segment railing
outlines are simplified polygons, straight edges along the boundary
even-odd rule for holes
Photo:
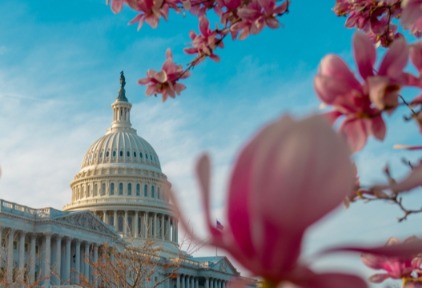
[[[56,217],[64,214],[63,212],[53,208],[48,207],[48,208],[35,209],[22,205],[4,200],[0,199],[0,212],[4,212],[36,219],[54,218]]]
[[[171,204],[160,199],[137,198],[133,197],[115,196],[106,196],[108,197],[93,199],[86,199],[78,200],[64,206],[63,209],[66,210],[66,209],[80,206],[96,204],[108,204],[112,203],[119,204],[135,204],[133,203],[140,204],[151,205],[169,209],[171,206]]]

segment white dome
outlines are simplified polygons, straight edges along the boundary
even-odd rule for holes
[[[82,163],[82,170],[89,169],[90,166],[107,165],[111,163],[122,164],[128,164],[134,168],[141,168],[161,172],[160,162],[156,152],[146,140],[136,134],[136,131],[110,131],[105,135],[93,143],[84,156]]]
[[[125,80],[122,72],[121,77],[121,87],[117,98],[112,104],[113,115],[112,124],[105,135],[95,141],[88,149],[83,159],[81,167],[71,183],[72,195],[72,201],[64,207],[65,211],[91,210],[107,224],[112,225],[119,234],[126,240],[141,248],[144,239],[155,239],[157,244],[162,245],[165,252],[172,254],[178,252],[178,220],[176,215],[172,212],[167,193],[171,187],[166,175],[162,173],[158,156],[152,146],[144,139],[137,135],[136,130],[131,127],[130,118],[131,105],[126,97],[124,88]]]

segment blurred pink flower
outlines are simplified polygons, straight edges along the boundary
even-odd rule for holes
[[[142,79],[138,80],[138,83],[142,85],[148,85],[146,92],[147,96],[159,94],[162,94],[163,101],[166,101],[169,96],[173,98],[186,88],[183,84],[176,82],[182,79],[186,78],[190,75],[189,71],[184,71],[181,65],[176,65],[173,61],[171,50],[167,48],[166,55],[166,60],[162,67],[162,69],[159,73],[151,69],[147,71],[147,77]]]
[[[405,40],[399,39],[394,42],[383,58],[377,71],[373,70],[376,59],[376,52],[375,48],[367,36],[361,33],[355,33],[353,40],[353,47],[356,64],[363,82],[360,82],[342,59],[335,55],[328,55],[322,60],[314,83],[316,91],[319,97],[325,104],[333,106],[334,110],[327,115],[333,121],[342,116],[346,116],[340,129],[347,138],[353,151],[357,151],[363,148],[370,134],[379,140],[383,140],[386,133],[386,127],[381,114],[383,110],[392,111],[398,104],[398,97],[401,86],[407,84],[407,75],[403,72],[408,60],[408,50]]]
[[[315,273],[299,261],[302,239],[306,229],[342,203],[343,199],[351,192],[354,184],[354,172],[350,157],[350,151],[344,140],[337,134],[323,117],[316,116],[300,120],[294,120],[286,116],[266,126],[242,149],[233,169],[227,197],[227,217],[224,231],[217,229],[211,219],[210,208],[210,163],[207,156],[202,156],[197,165],[197,174],[203,198],[203,204],[207,225],[210,235],[208,243],[225,249],[247,269],[273,283],[289,282],[302,287],[325,288],[349,288],[367,287],[359,277],[341,273]],[[181,223],[187,228],[186,222],[181,214]]]
[[[409,282],[410,283],[417,279],[413,277],[420,272],[420,267],[422,263],[422,258],[418,255],[414,255],[411,257],[406,258],[392,257],[380,256],[376,256],[369,254],[362,254],[362,260],[365,265],[373,269],[378,270],[384,270],[386,273],[378,273],[371,276],[369,280],[374,283],[379,283],[389,278],[396,279],[403,279],[405,283]],[[399,244],[401,242],[396,238],[391,237],[387,242],[385,246],[391,246]],[[415,242],[420,242],[420,239],[414,236],[404,239],[404,244]]]
[[[404,28],[410,29],[410,32],[420,38],[422,31],[422,0],[403,0],[401,3],[402,12],[401,15],[401,23]]]

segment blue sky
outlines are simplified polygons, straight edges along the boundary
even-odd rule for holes
[[[132,123],[140,135],[151,143],[160,157],[163,170],[172,182],[195,228],[199,230],[201,210],[193,170],[196,157],[205,151],[209,151],[213,160],[214,215],[224,221],[224,193],[230,168],[240,147],[262,125],[284,113],[301,116],[318,111],[319,103],[313,89],[313,80],[320,60],[328,53],[340,54],[348,63],[354,63],[350,48],[353,31],[344,28],[344,18],[337,18],[331,11],[333,1],[293,1],[289,13],[280,19],[285,28],[274,30],[266,29],[260,35],[252,36],[243,41],[226,41],[224,49],[215,52],[221,57],[220,63],[208,61],[194,69],[191,77],[184,82],[189,87],[182,95],[163,104],[159,98],[145,96],[145,88],[136,84],[137,80],[144,77],[148,68],[159,70],[164,60],[166,48],[171,48],[176,62],[184,65],[192,58],[182,52],[189,44],[188,31],[198,29],[194,17],[171,13],[168,23],[161,21],[158,29],[152,29],[146,25],[138,32],[135,25],[126,25],[136,14],[126,8],[116,16],[103,1],[85,0],[61,1],[16,1],[1,0],[0,5],[0,148],[0,162],[3,174],[0,180],[0,198],[34,207],[52,206],[59,209],[71,200],[70,182],[79,169],[84,154],[90,144],[103,135],[111,122],[111,104],[117,95],[120,71],[125,70],[127,95],[132,104]],[[332,244],[353,243],[383,243],[390,236],[404,237],[415,234],[419,235],[420,216],[412,216],[407,222],[398,224],[396,219],[401,213],[389,204],[355,204],[347,210],[341,208],[311,230],[305,244],[307,254]],[[365,183],[375,183],[382,180],[380,171],[388,161],[399,175],[405,173],[399,163],[402,155],[415,160],[421,154],[392,150],[392,144],[399,143],[417,144],[418,131],[415,125],[402,125],[400,112],[389,120],[388,136],[384,144],[372,141],[367,148],[356,156]],[[368,273],[356,257],[340,257],[317,262],[317,267],[350,267],[367,275]],[[408,203],[421,203],[421,196],[414,194]]]

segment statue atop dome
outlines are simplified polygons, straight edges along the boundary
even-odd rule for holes
[[[126,84],[124,73],[122,70],[120,73],[120,87],[118,95],[117,100],[122,101],[128,102],[128,100],[125,95],[125,91],[124,87]]]

